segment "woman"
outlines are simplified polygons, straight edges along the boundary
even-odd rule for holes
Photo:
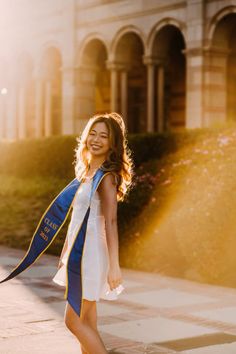
[[[107,353],[106,349],[97,329],[97,317],[96,302],[101,298],[114,301],[123,290],[121,270],[119,264],[119,252],[117,222],[117,201],[122,201],[127,193],[130,186],[133,173],[133,166],[129,150],[127,146],[125,126],[122,117],[116,113],[101,115],[96,115],[90,118],[79,140],[76,150],[75,171],[76,177],[81,183],[81,187],[73,202],[73,210],[67,235],[61,255],[57,273],[52,280],[62,286],[66,286],[66,265],[76,232],[89,203],[91,203],[90,215],[88,220],[86,238],[84,243],[82,259],[82,308],[80,318],[67,301],[65,312],[65,323],[69,330],[77,337],[81,344],[82,353],[99,354]],[[109,172],[105,174],[91,200],[89,200],[92,179],[98,169]]]

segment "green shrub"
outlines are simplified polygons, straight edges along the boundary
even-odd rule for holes
[[[5,142],[0,143],[0,173],[14,175],[19,177],[34,176],[54,176],[58,178],[72,178],[74,175],[74,171],[72,163],[74,158],[75,138],[68,136],[64,136],[60,137],[56,136],[55,137],[36,139],[28,139],[9,143]]]
[[[73,163],[75,156],[74,150],[76,146],[76,135],[71,136],[56,136],[38,139],[29,139],[13,142],[0,142],[0,173],[15,175],[19,177],[32,176],[54,176],[58,178],[73,178],[74,174],[74,167]],[[196,129],[192,131],[185,131],[181,133],[165,133],[161,134],[157,133],[135,134],[128,135],[128,146],[130,147],[136,168],[144,162],[155,158],[159,159],[163,156],[177,151],[180,146],[193,143],[192,142],[197,140],[198,136],[206,134],[207,130]]]

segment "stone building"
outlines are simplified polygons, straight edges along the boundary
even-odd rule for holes
[[[92,114],[113,111],[120,112],[124,117],[129,133],[135,133],[187,129],[209,126],[236,119],[236,43],[234,36],[236,29],[236,0],[74,0],[14,0],[0,3],[0,41],[1,45],[0,62],[0,138],[10,140],[65,134],[79,134],[88,119]]]

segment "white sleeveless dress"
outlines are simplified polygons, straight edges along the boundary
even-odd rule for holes
[[[92,301],[99,301],[100,298],[108,300],[116,300],[118,296],[124,289],[123,285],[121,284],[115,289],[111,290],[107,280],[109,261],[108,251],[105,228],[105,219],[101,212],[101,204],[98,192],[97,190],[91,199],[90,213],[87,225],[87,230],[82,259],[82,280],[83,298]],[[67,249],[62,259],[63,264],[54,276],[53,281],[59,285],[66,286],[66,265],[69,253],[75,237],[86,213],[89,203],[89,199],[92,183],[92,179],[86,179],[86,181],[81,183],[75,196],[72,206],[72,211],[71,218],[67,233],[68,245]]]

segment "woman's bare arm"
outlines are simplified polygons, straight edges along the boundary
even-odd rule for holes
[[[109,277],[109,283],[112,289],[116,287],[121,283],[121,274],[119,264],[119,242],[118,238],[117,215],[117,194],[115,178],[113,174],[107,174],[102,180],[98,188],[99,193],[101,201],[101,205],[102,213],[105,219],[105,226],[107,243],[109,255],[109,264],[110,268]]]

